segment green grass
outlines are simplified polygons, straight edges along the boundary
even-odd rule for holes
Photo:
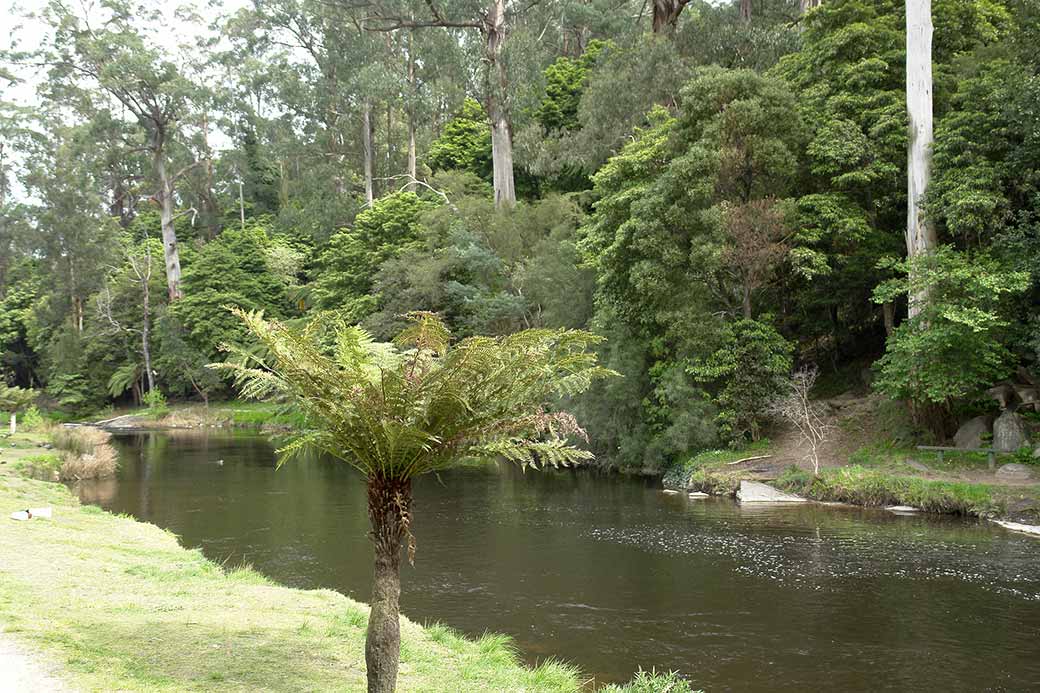
[[[730,463],[753,456],[765,455],[769,453],[770,443],[769,439],[763,439],[738,449],[707,450],[699,452],[685,462],[674,466],[665,473],[663,480],[664,487],[684,490],[688,487],[694,487],[699,490],[715,494],[734,492],[739,481],[739,473],[726,470],[725,466]]]
[[[825,470],[820,477],[814,479],[808,472],[795,468],[788,469],[774,484],[778,487],[816,500],[844,502],[867,506],[908,505],[929,512],[990,517],[1003,516],[1013,500],[1040,498],[1040,487],[1014,488],[988,484],[925,479],[920,477],[893,474],[884,470],[857,465]]]
[[[932,472],[939,474],[955,474],[961,472],[985,471],[989,469],[987,453],[957,450],[945,451],[941,462],[937,451],[918,450],[915,446],[903,445],[892,441],[884,443],[877,443],[862,447],[849,456],[849,463],[856,465],[889,471],[895,473],[913,473],[917,470],[907,464],[910,459],[924,465]],[[1040,460],[1032,457],[1032,451],[1028,450],[1028,454],[1020,455],[1013,453],[996,455],[996,466],[1011,462],[1031,464],[1040,464]]]

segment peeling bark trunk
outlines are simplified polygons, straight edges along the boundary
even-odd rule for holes
[[[407,72],[411,101],[407,110],[408,125],[407,173],[409,177],[409,183],[407,189],[412,192],[416,191],[417,187],[415,182],[417,173],[416,140],[415,108],[416,84],[415,62],[413,56],[413,34],[409,31],[407,42],[407,52],[408,58]]]
[[[803,16],[810,10],[822,5],[822,0],[800,0],[800,12]]]
[[[907,43],[906,86],[907,106],[910,126],[908,150],[908,207],[906,239],[908,257],[912,258],[931,252],[938,243],[934,227],[926,217],[922,205],[930,179],[931,148],[933,141],[933,93],[931,57],[933,28],[931,12],[931,0],[906,0],[906,37]],[[919,293],[909,297],[909,314],[911,318],[919,314],[927,297]]]
[[[882,304],[883,318],[886,337],[891,337],[895,328],[895,305],[891,300]]]
[[[753,319],[751,288],[748,284],[743,289],[742,304],[744,317],[748,320]]]
[[[400,646],[399,598],[400,594],[400,563],[402,542],[410,533],[412,492],[410,481],[372,476],[368,482],[368,508],[375,556],[373,588],[366,640],[365,655],[369,693],[394,693],[399,666]]]
[[[654,34],[669,33],[675,30],[680,15],[689,0],[654,0],[652,6],[652,30]]]
[[[752,11],[751,0],[740,0],[740,17],[745,23],[750,23],[752,18]]]
[[[154,391],[155,387],[154,377],[152,367],[149,341],[150,327],[150,288],[149,283],[150,273],[150,256],[149,258],[149,270],[148,275],[144,277],[142,282],[143,294],[143,302],[142,327],[141,331],[142,343],[142,352],[149,392]]]
[[[508,77],[504,66],[501,61],[501,53],[505,35],[505,0],[493,0],[489,13],[487,31],[486,58],[488,62],[488,83],[487,88],[488,112],[492,133],[493,184],[496,208],[511,207],[516,201],[514,178],[511,133],[508,110],[505,103],[507,97]]]
[[[374,177],[373,168],[374,164],[373,141],[373,128],[371,114],[371,104],[366,100],[363,106],[363,133],[364,167],[365,190],[366,202],[370,204],[374,201]]]

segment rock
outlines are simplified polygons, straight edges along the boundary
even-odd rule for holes
[[[1007,463],[998,468],[995,474],[997,478],[1003,481],[1030,481],[1033,476],[1031,468],[1027,465],[1015,463]]]
[[[1013,411],[1005,411],[995,421],[993,427],[993,448],[999,452],[1014,452],[1029,442],[1029,434],[1021,417]]]
[[[663,489],[662,492],[663,494],[670,495],[678,494],[680,492],[679,491],[672,489]]]
[[[1040,536],[1040,526],[1023,524],[1019,523],[1005,521],[995,520],[995,523],[1007,529],[1028,534]]]
[[[921,472],[928,472],[931,470],[925,465],[915,460],[911,459],[906,459],[906,465],[915,470]]]
[[[920,512],[918,508],[911,506],[895,505],[897,506],[886,506],[885,509],[896,514],[912,514]]]
[[[762,502],[777,503],[808,502],[804,498],[778,490],[766,484],[754,481],[742,480],[736,495],[738,501],[742,503],[753,503]]]
[[[991,416],[979,416],[969,420],[960,426],[954,437],[955,447],[964,449],[977,448],[983,447],[982,440],[984,435],[990,433],[993,420]]]
[[[687,496],[691,499],[701,499],[710,498],[709,494],[702,492],[690,492]]]

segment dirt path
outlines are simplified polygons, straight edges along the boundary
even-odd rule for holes
[[[25,647],[17,643],[8,635],[0,631],[0,691],[18,691],[28,693],[70,693],[74,691],[53,675],[53,671],[31,657]]]

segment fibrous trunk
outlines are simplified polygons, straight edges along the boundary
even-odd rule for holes
[[[906,0],[907,42],[906,87],[909,122],[908,167],[908,209],[906,239],[908,257],[913,258],[930,252],[937,244],[935,229],[926,218],[922,205],[930,179],[930,155],[933,139],[933,95],[931,56],[933,27],[931,13],[931,0]],[[909,314],[912,318],[921,312],[926,296],[919,293],[909,298]]]
[[[411,500],[411,481],[375,476],[368,480],[368,504],[375,558],[374,577],[365,653],[369,693],[392,693],[395,689],[399,664],[400,646],[399,604],[400,588],[400,563],[402,541],[409,535]]]

